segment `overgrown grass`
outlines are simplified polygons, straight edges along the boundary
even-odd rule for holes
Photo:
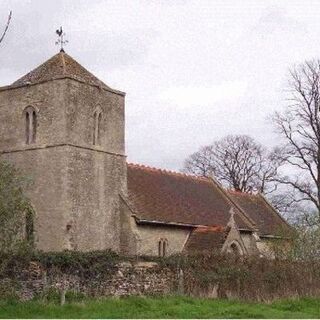
[[[308,298],[296,300],[284,300],[270,304],[254,303],[244,303],[237,301],[201,299],[182,297],[155,297],[153,298],[133,297],[119,299],[113,298],[93,299],[83,298],[68,302],[64,306],[60,306],[56,301],[52,301],[36,300],[22,303],[14,300],[0,301],[0,318],[320,318],[320,299],[314,299]]]

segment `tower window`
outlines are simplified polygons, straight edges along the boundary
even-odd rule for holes
[[[30,106],[26,108],[24,113],[25,121],[25,138],[26,144],[31,144],[36,142],[37,119],[37,114],[34,108]]]
[[[101,143],[101,125],[102,115],[101,111],[95,111],[94,114],[94,124],[93,141],[93,145],[100,145]]]
[[[160,239],[158,243],[158,253],[159,257],[165,257],[167,254],[168,240],[166,239]]]

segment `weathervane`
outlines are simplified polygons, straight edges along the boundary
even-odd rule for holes
[[[64,44],[65,46],[68,42],[69,41],[64,39],[64,38],[66,34],[65,33],[62,28],[62,25],[59,30],[58,28],[56,31],[56,35],[57,34],[59,38],[58,39],[56,42],[56,45],[60,45],[60,52],[64,52]]]

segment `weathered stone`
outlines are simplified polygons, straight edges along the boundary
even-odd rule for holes
[[[54,289],[61,293],[62,290],[78,292],[92,296],[116,296],[139,295],[148,295],[172,293],[175,292],[175,282],[176,275],[174,271],[168,269],[164,269],[160,271],[156,268],[151,268],[142,261],[138,269],[127,268],[126,263],[112,274],[108,275],[108,278],[96,281],[89,278],[82,278],[75,272],[71,274],[65,274],[57,273],[53,270],[46,270],[42,269],[42,273],[38,280],[34,279],[31,269],[26,271],[26,280],[17,280],[19,284],[17,294],[21,300],[30,300],[36,295],[45,295],[50,289]],[[5,285],[5,279],[0,279],[0,284]]]
[[[32,179],[33,183],[26,192],[31,201],[35,214],[35,244],[38,249],[46,251],[60,251],[65,249],[82,250],[96,250],[111,249],[120,252],[120,211],[119,194],[126,194],[126,166],[124,144],[124,94],[67,78],[62,79],[17,87],[8,87],[0,88],[0,157],[13,163]],[[26,140],[26,118],[25,109],[31,106],[36,114],[36,134],[35,141],[28,144]],[[99,139],[99,144],[93,144],[95,117],[97,110],[101,113]]]

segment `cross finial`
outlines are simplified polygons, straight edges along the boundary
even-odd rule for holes
[[[64,39],[66,38],[64,38],[66,34],[65,33],[62,28],[62,25],[59,30],[58,28],[56,31],[57,36],[58,34],[58,40],[56,41],[56,45],[60,45],[60,52],[64,52],[64,47],[68,42],[69,41]]]

